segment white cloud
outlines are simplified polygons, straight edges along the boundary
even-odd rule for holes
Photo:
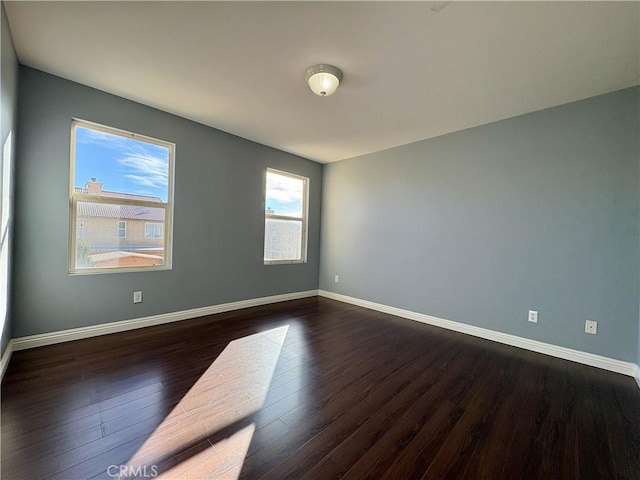
[[[304,183],[303,180],[268,172],[267,175],[267,198],[266,207],[274,210],[276,214],[295,217],[300,217],[302,213],[303,187]]]
[[[98,145],[107,146],[111,148],[128,148],[130,144],[130,139],[119,135],[116,135],[80,126],[79,127],[81,134],[77,135],[77,141],[81,143]]]
[[[156,188],[166,188],[168,184],[168,164],[167,159],[154,156],[145,147],[139,145],[140,141],[122,136],[79,126],[82,130],[82,135],[78,136],[79,142],[87,144],[98,145],[115,149],[124,156],[116,161],[127,171],[124,177],[139,185]]]
[[[301,202],[303,186],[303,181],[293,178],[270,173],[267,173],[267,197],[282,203],[290,203]]]
[[[146,153],[130,152],[125,157],[118,159],[118,163],[127,169],[128,173],[123,176],[135,183],[146,187],[159,188],[166,188],[168,184],[168,163],[166,159],[155,157]]]

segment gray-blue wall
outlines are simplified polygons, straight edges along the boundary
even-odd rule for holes
[[[640,364],[639,263],[640,188],[639,88],[629,89],[325,166],[323,197],[321,165],[41,72],[21,66],[19,106],[12,333],[16,337],[315,288],[322,289]],[[68,225],[69,123],[73,116],[172,141],[177,144],[174,243],[173,271],[72,277],[66,274]],[[309,261],[306,265],[262,266],[262,175],[267,165],[311,177]],[[2,91],[3,129],[15,106],[17,82],[5,82],[5,76],[16,77],[16,61],[3,14]],[[598,336],[583,334],[585,318],[599,321]],[[528,308],[541,311],[538,325],[525,321]],[[132,305],[133,290],[144,290],[144,304]],[[322,197],[322,232],[320,239],[320,202]]]
[[[639,88],[633,88],[324,166],[320,288],[325,290],[630,362],[638,361],[639,313]],[[597,336],[584,334],[585,319],[599,321]],[[538,324],[526,322],[529,308],[540,311]],[[340,275],[340,283],[334,283],[334,275]]]
[[[0,81],[1,91],[0,136],[0,151],[4,151],[4,146],[10,132],[12,132],[12,140],[15,140],[17,118],[18,80],[18,64],[3,4],[0,7],[1,62],[0,71],[1,77]],[[5,292],[0,292],[0,302],[7,302],[7,313],[5,318],[0,318],[0,327],[2,332],[0,340],[0,352],[4,353],[11,334],[11,312],[9,308],[9,298],[5,298]],[[11,255],[9,254],[9,268],[7,297],[11,296]],[[12,249],[12,240],[11,235],[12,229],[10,223],[9,234],[6,240],[10,253]],[[11,150],[11,164],[15,164],[15,149]]]
[[[319,244],[322,165],[99,91],[22,66],[20,70],[18,160],[16,175],[16,210],[14,262],[13,336],[17,337],[273,295],[316,289],[319,275]],[[69,205],[70,123],[72,116],[176,143],[173,269],[168,271],[67,276],[67,252],[69,225]],[[264,229],[263,186],[264,172],[267,166],[310,177],[308,264],[263,266],[263,233]],[[143,303],[134,305],[131,296],[134,290],[143,290]]]

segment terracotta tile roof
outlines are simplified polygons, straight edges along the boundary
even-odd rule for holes
[[[93,217],[114,218],[136,220],[143,220],[157,222],[165,222],[164,209],[124,205],[106,204],[87,202],[78,202],[77,206],[78,210],[77,212],[78,218],[87,217]]]
[[[102,190],[100,193],[101,198],[102,197],[119,198],[133,200],[138,200],[150,202],[155,202],[162,203],[162,200],[158,197],[139,195],[130,194],[118,192],[114,192]],[[89,192],[88,188],[78,187],[74,187],[75,193],[80,194],[88,194]]]
[[[96,203],[80,201],[77,205],[78,210],[77,214],[79,218],[86,217],[100,217],[159,222],[165,222],[164,209],[140,206]],[[101,197],[117,198],[162,203],[161,198],[147,196],[128,194],[117,192],[101,191]],[[88,194],[88,189],[85,188],[75,187],[75,193],[84,194]]]

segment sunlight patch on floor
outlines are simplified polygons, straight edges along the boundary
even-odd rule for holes
[[[238,479],[242,468],[243,461],[247,453],[255,428],[255,424],[250,424],[223,441],[217,443],[202,451],[190,456],[175,466],[166,471],[159,474],[156,478],[161,479],[184,479],[211,478]]]
[[[120,479],[132,478],[131,472],[139,472],[146,467],[146,472],[156,473],[155,478],[214,478],[222,476],[226,479],[238,478],[256,426],[248,421],[248,417],[260,409],[264,403],[289,327],[287,325],[231,341],[171,412],[137,451],[127,464]]]

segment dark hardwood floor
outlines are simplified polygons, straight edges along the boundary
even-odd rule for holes
[[[365,479],[640,479],[640,390],[632,378],[459,334],[322,298],[309,298],[14,353],[2,384],[1,451],[2,479],[108,479],[121,474],[121,478]]]

